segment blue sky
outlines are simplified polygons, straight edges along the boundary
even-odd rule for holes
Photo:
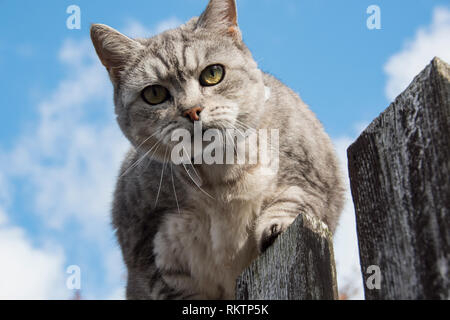
[[[207,0],[131,1],[1,1],[0,38],[0,106],[0,260],[9,262],[0,271],[0,298],[21,296],[35,298],[67,298],[74,294],[65,287],[66,269],[69,265],[79,265],[82,273],[82,296],[88,298],[116,298],[122,295],[125,271],[109,225],[109,205],[116,171],[127,145],[114,122],[111,89],[105,72],[95,57],[88,38],[90,23],[104,23],[132,35],[150,35],[167,27],[172,27],[201,13],[206,6]],[[388,106],[390,102],[436,54],[450,62],[450,1],[362,0],[237,0],[240,26],[246,42],[262,69],[273,74],[292,88],[309,104],[333,139],[344,162],[345,147],[356,137],[360,130]],[[352,209],[349,204],[336,238],[336,250],[341,286],[357,287],[355,297],[361,297],[357,266],[357,256]],[[73,3],[81,8],[81,30],[69,30],[66,26],[66,8]],[[366,25],[368,5],[377,4],[381,10],[381,30],[369,30]]]

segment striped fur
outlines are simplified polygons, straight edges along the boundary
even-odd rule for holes
[[[114,98],[118,124],[132,145],[122,167],[115,191],[112,216],[114,225],[128,271],[127,299],[234,299],[235,280],[242,270],[282,232],[288,227],[300,211],[308,212],[321,218],[334,232],[343,203],[343,181],[331,142],[316,117],[295,93],[273,77],[261,71],[243,41],[238,27],[234,0],[211,0],[206,11],[198,18],[194,18],[179,28],[165,32],[149,39],[131,39],[104,25],[93,25],[91,31],[92,39],[100,59],[109,72],[114,88]],[[280,138],[280,164],[277,170],[268,165],[199,165],[177,166],[167,160],[173,145],[168,138],[177,127],[192,130],[192,123],[182,115],[185,111],[196,106],[204,107],[201,117],[204,126],[214,128],[226,127],[278,129]],[[157,106],[150,106],[143,101],[139,93],[146,87],[157,83],[167,88],[173,98]],[[202,87],[198,78],[204,68],[213,64],[222,64],[226,71],[225,78],[218,86]]]

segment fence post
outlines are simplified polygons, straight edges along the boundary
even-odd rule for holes
[[[268,250],[251,264],[243,273],[237,281],[236,299],[241,300],[293,300],[316,299],[337,299],[337,292],[336,275],[333,251],[332,236],[325,224],[312,216],[301,213],[294,223],[275,242]]]
[[[351,188],[355,206],[362,272],[365,279],[365,299],[450,299],[449,265],[450,251],[450,221],[448,215],[450,208],[450,66],[436,57],[414,80],[411,84],[361,135],[348,149],[349,170],[351,182]],[[376,284],[377,266],[382,276],[378,289]]]

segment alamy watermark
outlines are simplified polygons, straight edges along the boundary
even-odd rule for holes
[[[367,289],[372,290],[380,290],[381,288],[381,280],[382,280],[380,267],[376,265],[372,265],[367,268],[366,274],[370,276],[368,276],[365,284],[366,284]]]
[[[370,15],[367,19],[366,24],[366,25],[369,30],[380,30],[381,28],[381,10],[379,6],[377,5],[371,5],[367,8],[366,13]]]
[[[81,288],[81,268],[77,265],[71,265],[67,267],[66,272],[69,275],[66,280],[66,285],[67,289],[72,290],[80,290]]]
[[[279,129],[252,129],[242,130],[231,128],[203,130],[201,121],[194,122],[193,138],[192,132],[186,129],[178,129],[173,132],[171,136],[171,142],[175,144],[171,152],[171,160],[175,165],[186,164],[205,164],[210,165],[214,164],[239,165],[247,164],[251,165],[260,164],[269,166],[277,170],[279,162]]]
[[[71,5],[67,7],[66,12],[69,16],[66,20],[66,27],[70,30],[72,30],[77,29],[77,30],[81,29],[81,10],[79,6],[75,5]]]

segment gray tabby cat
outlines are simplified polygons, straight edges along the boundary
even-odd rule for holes
[[[122,167],[115,191],[112,216],[114,225],[128,271],[127,299],[233,299],[236,279],[246,266],[272,243],[276,237],[290,225],[299,213],[307,212],[322,219],[334,233],[343,202],[344,186],[333,147],[321,124],[297,95],[273,77],[261,71],[243,42],[237,23],[235,0],[211,0],[200,18],[194,18],[179,28],[165,32],[149,39],[131,39],[104,25],[96,24],[91,27],[91,37],[99,58],[108,71],[114,87],[115,110],[120,127],[132,145]],[[279,129],[279,170],[267,164],[223,165],[176,165],[169,160],[174,144],[170,138],[174,130],[182,128],[192,131],[195,121],[201,121],[204,128]]]

